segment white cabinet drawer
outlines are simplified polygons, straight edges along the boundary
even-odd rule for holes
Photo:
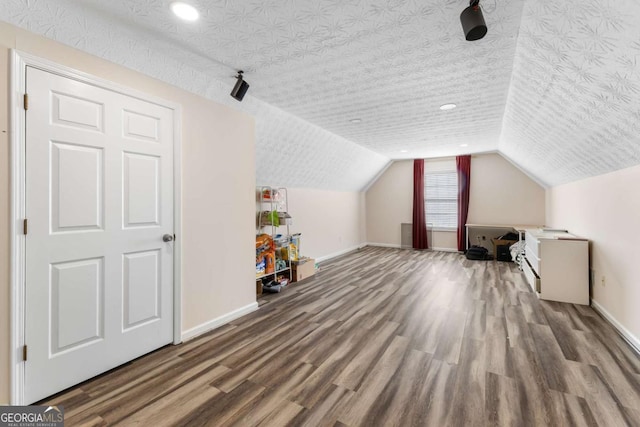
[[[522,268],[526,281],[538,294],[541,299],[576,304],[589,305],[589,256],[588,252],[589,242],[562,230],[540,229],[527,229],[525,235],[525,256]]]
[[[538,276],[542,276],[541,269],[541,261],[529,247],[527,246],[525,249],[525,255],[531,267],[536,273]]]
[[[525,234],[525,240],[526,246],[536,258],[540,258],[540,243],[539,239],[535,237],[528,231]]]
[[[526,259],[523,263],[523,271],[528,284],[535,291],[539,293],[541,288],[540,279],[534,272]]]

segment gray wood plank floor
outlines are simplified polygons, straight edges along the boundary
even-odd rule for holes
[[[166,347],[51,398],[45,403],[65,405],[66,425],[219,426],[476,426],[640,426],[640,359],[603,319],[588,307],[541,301],[529,290],[516,266],[510,263],[469,261],[459,254],[369,247],[323,265],[315,278],[291,286],[282,293],[262,297],[260,310],[183,345]]]

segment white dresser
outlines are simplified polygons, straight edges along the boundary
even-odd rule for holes
[[[589,305],[589,264],[588,241],[565,232],[549,231],[542,229],[527,229],[525,233],[525,261],[523,265],[523,271],[528,283],[541,299],[578,304]]]

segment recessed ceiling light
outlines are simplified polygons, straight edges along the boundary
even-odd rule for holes
[[[196,21],[199,17],[199,13],[196,8],[186,3],[180,2],[172,2],[170,7],[174,14],[180,18],[187,21]]]
[[[354,118],[356,119],[351,119],[350,122],[355,124],[363,122],[362,121],[362,119],[358,118]]]
[[[460,147],[468,147],[468,144],[461,144]]]
[[[442,110],[444,111],[448,110],[451,110],[456,108],[456,104],[450,103],[446,104],[444,104],[439,107],[441,111]]]
[[[400,150],[401,153],[406,153],[409,151],[407,150]]]

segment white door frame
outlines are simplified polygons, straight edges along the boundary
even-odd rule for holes
[[[25,307],[26,239],[23,233],[23,222],[26,213],[25,204],[26,197],[25,188],[25,150],[26,144],[25,133],[26,115],[23,104],[23,97],[26,85],[26,67],[28,66],[128,96],[165,107],[174,111],[174,159],[173,163],[174,201],[174,230],[175,236],[173,252],[173,285],[174,289],[173,328],[173,344],[180,344],[181,338],[181,204],[181,108],[179,104],[161,99],[135,90],[41,58],[12,48],[11,57],[10,109],[11,155],[11,204],[10,225],[11,247],[10,281],[11,339],[10,347],[11,379],[11,405],[24,405],[25,365],[22,359],[22,349],[25,343]]]

